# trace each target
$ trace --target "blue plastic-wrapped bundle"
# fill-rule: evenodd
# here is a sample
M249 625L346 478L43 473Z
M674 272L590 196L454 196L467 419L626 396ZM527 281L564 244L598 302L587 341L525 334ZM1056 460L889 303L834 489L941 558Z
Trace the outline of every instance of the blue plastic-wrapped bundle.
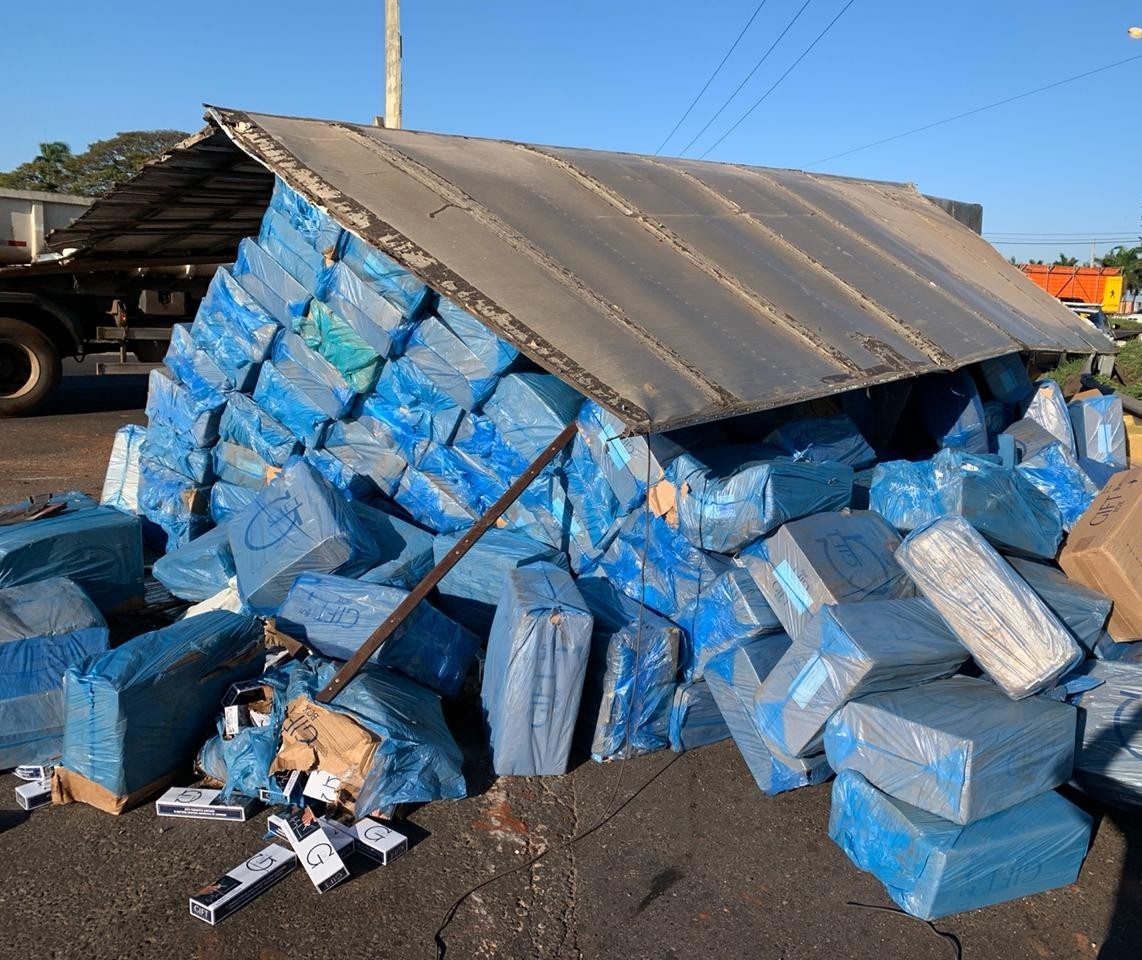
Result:
M260 490L279 472L280 467L268 463L254 451L244 446L221 439L211 450L214 474L218 480L248 487L254 490Z
M652 752L667 747L681 629L639 605L601 578L582 578L578 583L579 591L594 620L589 659L579 710L579 726L592 758L598 762Z
M947 517L913 531L897 551L897 559L978 663L1007 695L1017 700L1049 688L1084 657L1074 638L1035 592L964 518Z
M230 396L219 425L219 439L251 449L265 462L281 467L292 456L301 453L301 447L296 437L284 426L260 408L250 396L236 393Z
M107 651L108 631L103 616L79 586L66 578L56 577L31 584L0 589L0 771L25 763L39 763L59 755L62 747L63 721L61 679L68 666Z
M700 679L710 659L757 636L783 631L783 626L748 571L742 568L733 568L720 575L710 589L699 598L694 618L692 634L684 635L680 663L685 679Z
M671 749L678 753L724 740L730 737L730 731L706 682L701 680L680 684L676 687L670 714L669 736Z
M573 441L571 457L562 464L559 470L564 479L565 494L574 519L582 525L591 547L605 548L615 528L620 515L618 500L603 474L591 459L582 436L578 434Z
M988 454L989 445L983 405L971 376L965 368L951 373L931 374L920 379L917 383L913 400L925 430L933 442L941 448L962 450L974 454Z
M312 448L318 446L328 424L335 417L329 407L330 394L325 387L297 368L279 370L273 362L263 362L253 396L254 402L269 416L283 424L297 440Z
M529 462L503 439L490 419L480 414L465 412L459 420L451 445L471 458L477 459L491 475L501 480L506 487L523 473Z
M553 565L542 562L508 571L489 639L482 688L482 703L489 727L493 767L497 775L557 775L566 772L590 652L593 618L569 573Z
M324 209L310 202L285 183L281 178L276 176L268 209L283 217L302 239L313 249L329 257L341 248L344 234L341 228Z
M1035 382L1032 394L1024 400L1023 416L1036 422L1061 442L1073 453L1075 449L1075 437L1068 409L1059 384L1052 380L1046 379Z
M313 247L294 227L287 217L270 207L263 217L257 240L260 247L277 262L305 289L317 295L323 295L330 282L330 263L322 252Z
M305 395L332 420L347 414L357 397L356 391L346 381L338 369L317 352L309 347L303 338L289 331L282 331L273 344L271 359L278 370L292 379L306 382Z
M1102 594L1070 578L1054 565L1008 556L1007 561L1088 652L1093 651L1101 635L1112 607L1112 601Z
M209 514L211 521L219 526L227 523L236 517L253 502L259 492L243 486L221 482L217 482L211 487L209 501Z
M1042 449L1033 456L1023 460L1016 468L1019 474L1026 478L1036 489L1050 498L1058 508L1064 529L1069 531L1098 495L1100 488L1085 472L1073 454L1061 442L1054 442Z
M486 471L478 461L453 448L437 444L425 444L415 462L416 469L434 484L442 489L469 512L477 517L487 512L506 490L506 486Z
M81 587L99 609L106 612L143 596L144 570L140 519L111 507L98 506L89 498L77 492L52 496L52 500L67 502L64 512L36 520L0 526L0 589L59 577L66 577ZM0 506L0 514L15 512L22 504Z
M408 590L333 575L306 573L298 576L277 613L277 626L324 656L342 660L350 659L366 639L374 632L408 595ZM479 644L477 637L423 601L370 659L374 662L397 671L447 697L457 695Z
M1016 404L1026 399L1033 389L1033 385L1027 373L1026 365L1019 352L982 360L978 366L982 377L994 399L1005 404Z
M801 759L784 756L764 739L760 731L753 701L762 682L791 645L786 634L772 634L756 638L743 645L724 652L707 665L705 680L746 763L759 788L769 796L801 787L824 782L832 773L823 755Z
M771 458L772 448L747 444L704 450L699 457L686 453L675 460L670 470L677 492L679 531L695 546L721 553L734 553L791 519L848 507L852 497L853 470L850 466Z
M1116 473L1120 472L1123 468L1093 460L1082 456L1078 461L1081 468L1088 478L1101 490Z
M401 476L394 498L417 522L438 533L446 533L466 529L477 520L480 514L468 506L448 489L433 478L409 465Z
M338 457L325 449L305 451L304 459L349 500L354 501L370 498L376 495L376 486L366 477L360 476L347 464Z
M218 526L159 558L152 568L153 576L175 596L186 600L201 601L214 596L226 587L235 573L233 558L226 529Z
M438 586L441 607L448 615L482 637L488 635L510 571L516 568L538 563L552 564L566 570L568 565L566 556L552 547L519 534L495 528L486 532L443 578ZM433 539L433 561L439 564L459 540L460 534L441 534Z
M1118 468L1126 468L1129 464L1126 435L1121 398L1112 394L1072 400L1067 406L1079 456Z
M140 460L156 463L198 485L209 485L215 478L213 448L198 447L188 442L171 428L160 423L153 423L143 441L140 453Z
M996 400L990 400L983 403L985 422L989 439L989 450L994 453L998 444L998 436L1009 426L1009 417L1006 405Z
M264 662L261 624L251 618L218 611L180 621L166 628L141 635L100 656L68 668L64 676L65 727L62 765L53 788L59 800L79 800L117 814L158 789L164 781L181 771L209 730L222 696L230 684L259 675Z
M227 398L219 393L193 396L189 390L162 368L155 368L149 374L147 399L145 411L149 423L163 425L189 445L207 448L217 440L219 424Z
M205 397L213 393L228 396L235 388L229 377L207 351L202 349L194 339L190 324L174 324L171 329L170 343L163 361L181 383L185 384L193 395Z
M828 721L824 743L829 762L836 771L854 769L889 795L961 825L978 820L1067 782L1071 775L1075 749L1076 709L1043 696L1014 701L986 679L956 676L904 690L874 694L848 703Z
M581 571L587 557L594 557L600 554L591 537L585 515L580 516L579 507L585 505L585 493L568 468L568 463L543 473L532 482L505 514L509 528L551 545L568 554L574 570ZM608 528L596 531L605 544L617 532L618 526L613 520ZM607 521L600 516L595 518L600 527Z
M358 275L344 263L336 263L330 272L322 300L330 313L335 327L345 334L351 331L373 350L379 357L393 357L401 352L416 322L416 317L403 312L400 306Z
M381 355L326 303L314 299L310 305L307 315L296 322L293 328L309 346L338 371L355 393L367 394L374 386L383 361Z
M337 490L302 459L289 462L278 477L256 497L248 507L227 525L240 595L254 611L265 616L276 611L300 572L359 574L376 563L379 549L368 529Z
M1063 537L1062 518L1057 504L1020 472L989 459L948 450L937 453L931 460L922 462L894 461L876 466L870 493L870 507L903 532L912 530L941 517L952 516L964 517L997 547L1037 557L1054 558Z
M441 444L448 444L456 432L463 411L454 400L429 380L416 364L403 357L387 363L383 369L375 387L374 394L362 403L361 411L392 426L407 449L421 439Z
M860 869L870 872L885 885L888 895L907 913L928 921L1069 885L1076 880L1089 844L1092 825L1091 817L1055 792L1046 792L963 827L882 793L854 770L840 771L833 786L828 834Z
M507 374L499 380L491 397L484 406L484 412L493 422L504 440L529 462L536 458L576 416L583 401L582 395L552 374L525 372Z
M211 356L238 391L249 392L258 376L258 365L268 357L275 337L282 328L276 319L262 307L224 265L217 270L201 303L191 330L195 342Z
M430 305L432 291L409 271L375 247L351 232L344 231L338 257L373 289L397 306L405 317L411 320L418 318L422 310Z
M870 466L876 461L876 455L851 418L844 414L831 417L805 419L790 421L775 430L763 439L765 444L776 448L795 461L848 464L856 471Z
M116 431L100 498L101 505L114 507L130 514L138 514L139 457L142 444L146 436L146 428L135 424L127 424Z
M794 640L803 641L813 629L820 609L823 605L912 596L915 591L911 581L893 556L901 541L895 530L876 512L858 511L847 514L824 513L787 523L765 539L742 551L737 562L748 570L786 631Z
M821 608L818 646L794 645L768 675L755 699L755 708L764 737L791 757L820 753L823 730L832 714L850 700L880 692L900 689L951 675L968 659L968 653L929 603L921 597L834 605Z
M400 587L412 590L434 566L433 554L434 536L426 530L360 502L355 502L350 504L378 544L378 564L359 577L362 581Z
M1100 684L1081 692L1070 701L1077 706L1079 736L1075 759L1074 780L1088 794L1113 805L1137 808L1142 806L1142 667L1136 663L1096 660L1084 664L1079 673Z
M447 299L441 299L435 313L425 317L412 333L405 350L405 356L412 360L426 376L465 410L476 410L492 392L500 375L504 373L518 357L519 352L515 347L500 339L472 315Z
M396 493L401 476L409 464L390 425L364 414L355 419L334 421L327 430L322 442L322 449L335 456L357 475L367 478L375 489L389 498Z
M209 503L210 487L199 483L169 469L144 455L140 461L139 505L141 514L164 531L167 539L166 550L173 550L207 531L212 524L209 515Z
M237 259L233 268L233 275L250 295L285 328L293 329L296 321L306 315L312 292L305 287L252 238L244 238L239 245Z

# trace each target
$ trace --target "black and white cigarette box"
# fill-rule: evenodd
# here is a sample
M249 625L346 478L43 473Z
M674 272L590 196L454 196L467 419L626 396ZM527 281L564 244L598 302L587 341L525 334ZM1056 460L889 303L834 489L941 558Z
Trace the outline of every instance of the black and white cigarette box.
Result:
M221 801L221 790L197 787L175 787L165 792L155 803L156 813L161 816L197 819L226 820L244 822L256 811L259 802L253 798L236 796L228 802Z
M214 925L255 898L294 869L297 863L297 857L293 852L278 844L271 844L261 851L211 884L201 889L189 899L190 915Z

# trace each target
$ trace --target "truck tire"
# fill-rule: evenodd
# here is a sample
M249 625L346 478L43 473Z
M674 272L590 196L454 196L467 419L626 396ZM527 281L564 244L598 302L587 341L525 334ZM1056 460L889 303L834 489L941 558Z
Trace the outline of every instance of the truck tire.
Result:
M45 334L29 323L12 318L0 317L0 417L17 416L31 411L48 397L58 384L62 374L61 361L56 347Z

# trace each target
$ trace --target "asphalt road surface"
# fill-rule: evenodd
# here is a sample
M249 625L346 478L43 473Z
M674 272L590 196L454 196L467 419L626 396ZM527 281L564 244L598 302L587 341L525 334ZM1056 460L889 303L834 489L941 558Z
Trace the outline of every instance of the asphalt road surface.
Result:
M247 824L158 819L147 805L117 818L77 804L22 813L13 799L14 777L0 775L0 957L237 960L435 957L434 933L451 904L468 888L501 875L460 904L443 936L449 958L786 958L951 960L956 946L922 922L883 909L892 905L876 880L857 871L827 837L829 785L769 798L759 793L731 740L676 757L666 752L620 764L582 762L565 777L494 779L481 745L473 690L449 710L450 723L465 750L469 799L423 806L407 817L413 849L388 867L357 867L352 879L321 896L298 871L214 929L188 916L188 895L244 860L264 845L265 812ZM939 921L934 927L957 937L966 960L1136 959L1142 946L1142 819L1089 806L1098 821L1096 837L1077 884L1068 888ZM76 488L97 494L115 427L142 420L143 382L70 377L48 409L35 418L0 421L0 503L35 492Z

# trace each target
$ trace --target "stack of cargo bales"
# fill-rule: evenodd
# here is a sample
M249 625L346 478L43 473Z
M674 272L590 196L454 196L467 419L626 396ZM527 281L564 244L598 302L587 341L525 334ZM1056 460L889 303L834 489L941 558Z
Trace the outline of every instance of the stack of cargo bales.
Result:
M223 523L230 517L228 513L215 514L214 503L220 499L225 503L225 497L219 495L218 487L222 485L236 486L257 492L272 480L289 459L302 451L301 444L286 427L263 410L246 394L234 393L230 397L219 424L219 441L214 450L214 462L217 479L212 495L211 511L214 522Z

